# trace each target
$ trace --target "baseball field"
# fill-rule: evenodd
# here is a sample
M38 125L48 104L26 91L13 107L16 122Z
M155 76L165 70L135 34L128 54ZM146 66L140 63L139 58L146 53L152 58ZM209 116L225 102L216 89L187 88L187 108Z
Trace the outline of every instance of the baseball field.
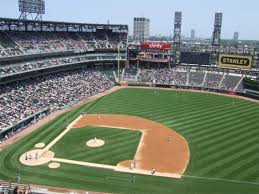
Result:
M20 173L22 183L34 184L101 192L116 193L159 193L164 194L168 193L183 194L259 194L258 151L259 121L259 104L241 99L207 93L153 89L127 88L109 94L61 115L4 150L0 151L0 179L16 182L16 172ZM28 159L31 150L38 154L42 157L42 164L30 165L25 165L20 162L30 163L32 159ZM119 170L120 165L126 169L134 159L143 170L143 174L138 172ZM151 167L150 163L158 172L152 174L147 172Z

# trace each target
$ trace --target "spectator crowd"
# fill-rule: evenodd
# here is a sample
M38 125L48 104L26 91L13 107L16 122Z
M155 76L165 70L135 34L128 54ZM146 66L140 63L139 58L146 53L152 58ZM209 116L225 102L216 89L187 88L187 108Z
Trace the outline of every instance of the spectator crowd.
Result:
M89 61L94 60L107 60L116 59L117 55L115 54L94 54L90 55L82 55L71 57L65 57L50 59L41 60L29 62L20 63L16 63L9 65L4 65L0 66L0 78L6 76L24 72L39 70L39 69L51 67L56 66L64 65L72 63L80 63ZM124 55L120 57L124 58L126 56Z
M15 56L23 55L28 54L49 53L63 51L75 51L80 52L91 51L101 49L117 49L119 44L122 49L126 49L127 39L127 33L111 33L104 31L90 32L28 32L0 32L0 57Z
M52 111L58 110L61 107L84 98L91 96L109 89L114 86L111 75L105 72L98 71L76 70L72 71L59 73L37 78L33 78L23 81L6 85L0 87L0 129L4 129L16 124L20 121L44 109L48 108Z
M181 69L171 68L173 69L141 69L140 76L139 74L139 79L145 82L151 82L159 84L170 84L181 85L185 85L186 83L187 76L187 72Z
M242 90L242 83L241 85L242 77L239 75L237 75L215 71L201 71L191 70L183 68L177 68L165 69L161 68L157 69L150 69L140 69L140 73L137 75L136 73L132 73L132 71L127 71L127 73L131 75L124 76L125 79L128 79L134 77L139 81L144 82L150 82L158 84L185 86L201 87L226 90L233 91L237 89Z

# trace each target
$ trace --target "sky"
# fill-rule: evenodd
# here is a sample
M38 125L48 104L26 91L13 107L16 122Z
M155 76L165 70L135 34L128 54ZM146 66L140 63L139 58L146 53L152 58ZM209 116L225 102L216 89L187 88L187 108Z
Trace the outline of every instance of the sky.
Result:
M150 18L150 31L151 35L173 35L173 29L174 11L183 11L182 35L189 37L190 35L191 29L195 29L196 37L209 38L212 36L215 12L223 12L222 38L231 39L235 31L239 31L239 39L259 40L259 0L174 0L161 0L157 1L151 0L90 0L45 0L46 6L46 13L43 17L44 20L75 22L100 23L105 23L109 22L115 24L125 24L129 25L129 33L132 34L133 24L133 17L146 17ZM18 0L0 0L0 17L19 18L18 4Z

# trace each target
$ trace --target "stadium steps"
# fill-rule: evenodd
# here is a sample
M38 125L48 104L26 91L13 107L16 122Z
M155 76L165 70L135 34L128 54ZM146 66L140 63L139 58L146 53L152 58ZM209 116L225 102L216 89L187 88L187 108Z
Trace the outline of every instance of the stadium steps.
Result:
M138 78L141 72L140 68L139 70L138 68L137 73L135 78L138 82Z
M1 32L0 35L0 43L3 48L13 48L18 45L17 44L17 43L12 40L8 35L7 33L3 32Z
M7 57L8 53L7 54L4 47L2 47L1 43L0 45L0 54L3 53L4 53Z
M189 81L190 73L188 70L187 74L186 85L188 86L189 85Z
M239 82L238 82L234 89L234 91L236 91L242 82L243 81L243 77L242 76Z
M24 53L25 53L25 51L23 47L17 42L12 39L12 38L8 33L4 32L5 39L8 41L9 41L9 45L6 47L10 47L14 48L15 46L19 47L20 50Z
M122 71L121 79L124 79L125 69L124 67Z
M225 80L226 74L224 73L220 81L218 88L221 88L222 86L223 81Z
M205 71L205 73L202 84L202 87L204 87L205 81L206 83L207 73L209 72Z
M118 79L116 75L115 71L113 71L113 74L116 82L118 83Z

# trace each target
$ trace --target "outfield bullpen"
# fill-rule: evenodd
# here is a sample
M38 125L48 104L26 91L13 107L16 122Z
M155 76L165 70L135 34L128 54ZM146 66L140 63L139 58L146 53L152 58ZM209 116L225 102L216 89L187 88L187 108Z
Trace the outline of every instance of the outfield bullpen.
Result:
M230 193L259 193L259 175L257 170L259 124L258 120L259 110L259 104L228 97L200 93L160 90L156 91L148 89L123 89L108 95L97 101L92 102L61 116L0 153L0 179L15 180L15 173L20 170L22 182L57 186L62 187L109 192L132 193L163 193ZM190 162L186 171L181 179L176 179L142 175L136 175L132 183L131 174L118 172L112 170L87 167L69 164L63 164L57 169L49 169L47 164L35 167L24 166L19 163L19 158L24 152L33 148L35 144L41 142L47 145L59 134L66 129L66 121L73 122L83 112L94 114L108 114L133 115L160 123L174 130L187 140L190 150ZM87 159L91 160L92 155Z

